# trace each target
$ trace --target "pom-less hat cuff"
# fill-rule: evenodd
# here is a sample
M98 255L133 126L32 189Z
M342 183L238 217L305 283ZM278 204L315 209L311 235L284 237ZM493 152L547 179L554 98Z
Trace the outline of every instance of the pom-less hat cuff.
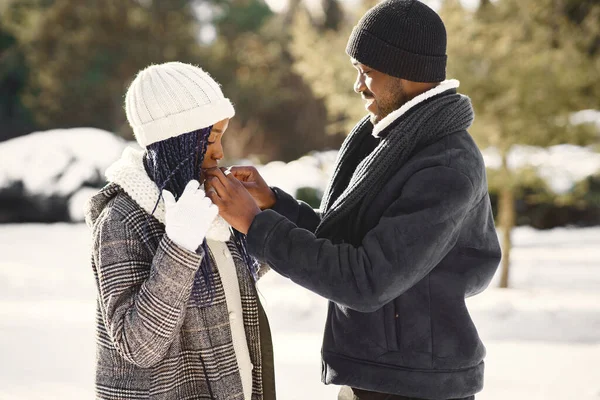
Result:
M353 29L346 48L346 53L361 63L389 75L416 82L440 82L445 80L447 56L432 56L416 54L391 45L380 39L369 32L357 26Z
M208 104L204 106L194 108L175 114L169 115L160 119L139 126L134 129L134 133L138 142L143 148L153 143L210 126L226 118L232 118L235 114L234 108L229 99L225 98L216 103Z

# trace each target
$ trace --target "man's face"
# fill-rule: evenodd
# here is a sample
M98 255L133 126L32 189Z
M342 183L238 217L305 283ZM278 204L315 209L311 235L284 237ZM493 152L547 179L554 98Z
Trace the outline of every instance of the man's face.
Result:
M393 111L398 109L410 99L404 89L403 80L378 71L361 63L352 58L352 63L357 71L357 79L354 85L354 92L361 94L362 99L366 102L365 107L370 113L371 122L375 125Z

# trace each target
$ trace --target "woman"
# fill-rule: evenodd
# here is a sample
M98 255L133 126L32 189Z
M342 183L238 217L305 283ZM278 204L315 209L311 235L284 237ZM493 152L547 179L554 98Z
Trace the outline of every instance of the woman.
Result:
M200 187L207 169L216 168L223 155L221 140L234 113L233 107L214 80L199 67L173 62L149 67L139 73L129 88L126 97L126 114L137 141L145 151L127 149L121 158L107 170L108 185L89 201L85 219L92 230L93 244L92 264L98 290L96 394L99 399L231 399L255 400L274 398L271 339L267 320L258 300L254 282L260 273L258 265L246 252L244 235L232 231Z

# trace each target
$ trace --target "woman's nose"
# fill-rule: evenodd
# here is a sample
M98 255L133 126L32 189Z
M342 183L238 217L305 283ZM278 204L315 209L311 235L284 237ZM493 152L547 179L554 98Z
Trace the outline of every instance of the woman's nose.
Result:
M212 159L217 161L217 162L224 158L224 154L222 145L219 140L219 142L214 144L213 153L212 151L211 157Z

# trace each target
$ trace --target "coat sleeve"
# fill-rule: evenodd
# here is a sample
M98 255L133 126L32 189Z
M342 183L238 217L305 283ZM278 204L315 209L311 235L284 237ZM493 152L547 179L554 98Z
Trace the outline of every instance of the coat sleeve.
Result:
M384 213L377 225L366 234L359 248L346 244L334 244L329 240L315 237L313 233L298 226L269 209L257 215L250 228L248 235L249 250L257 258L266 260L274 270L302 286L336 303L361 312L373 312L409 289L424 277L443 259L456 243L463 220L474 202L475 191L469 178L455 169L439 166L420 170L407 181L398 197Z
M204 253L196 254L180 247L164 235L153 258L126 224L119 220L108 218L102 221L95 236L93 256L99 296L99 304L107 331L116 349L123 358L132 363L144 368L150 367L162 360L171 344L178 335L185 316L185 311L191 291L195 274L200 265Z
M295 199L290 195L279 188L273 187L272 189L276 196L277 200L272 210L285 217L299 227L314 233L320 222L321 218L320 212L314 209L304 202Z

